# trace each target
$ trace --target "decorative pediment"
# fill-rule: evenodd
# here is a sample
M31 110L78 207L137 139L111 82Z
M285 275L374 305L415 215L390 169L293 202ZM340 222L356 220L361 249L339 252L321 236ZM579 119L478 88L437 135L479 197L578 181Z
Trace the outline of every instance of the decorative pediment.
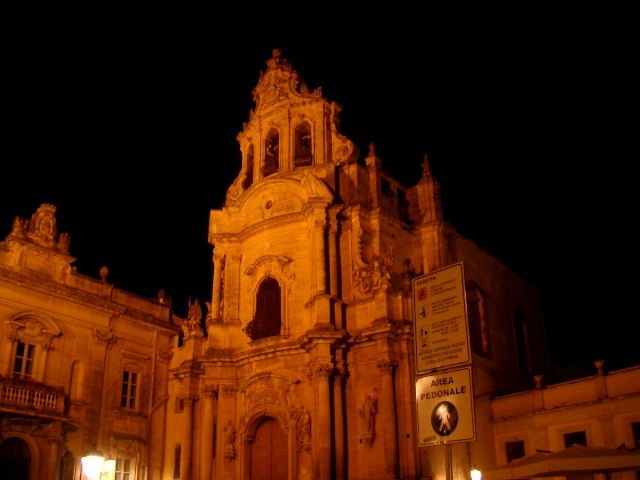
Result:
M40 340L43 345L50 345L51 339L59 336L63 333L58 326L53 320L39 312L22 312L9 321L10 327L10 334L13 339L25 336Z
M289 408L289 403L288 394L291 386L301 382L299 379L292 378L282 375L269 372L262 372L251 377L239 386L239 391L245 394L245 406L247 412L251 412L258 408L266 406L274 407L286 412Z
M284 256L272 255L266 255L261 257L254 262L245 270L245 274L249 276L251 280L248 291L253 293L261 280L268 276L272 276L277 279L281 286L286 287L286 291L290 293L292 283L295 278L295 274L290 272L289 270L292 259Z
M320 88L310 92L307 85L301 80L298 72L294 70L288 60L282 57L280 49L273 49L273 57L266 61L267 71L261 74L258 84L252 92L256 106L256 113L270 108L277 104L288 101L298 101L305 98L320 98L322 93Z

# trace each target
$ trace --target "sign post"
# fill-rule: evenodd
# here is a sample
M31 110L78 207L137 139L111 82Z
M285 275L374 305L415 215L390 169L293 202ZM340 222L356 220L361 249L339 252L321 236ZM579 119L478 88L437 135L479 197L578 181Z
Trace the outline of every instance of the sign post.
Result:
M447 456L445 463L447 467L447 480L453 480L451 443L476 440L473 397L470 342L466 303L466 294L463 264L460 262L413 279L412 283L415 324L416 372L416 400L419 446L446 444Z

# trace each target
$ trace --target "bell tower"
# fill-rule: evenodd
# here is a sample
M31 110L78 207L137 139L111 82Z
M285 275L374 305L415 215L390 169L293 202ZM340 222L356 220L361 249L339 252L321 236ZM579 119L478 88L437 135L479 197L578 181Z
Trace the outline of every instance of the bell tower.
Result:
M354 143L339 133L339 115L341 108L338 104L324 99L320 88L311 91L286 59L282 58L280 50L275 48L272 58L266 61L267 71L261 73L257 86L253 91L255 106L237 139L239 143L242 156L242 167L239 175L227 192L227 202L235 200L252 185L274 175L291 175L310 168L320 177L331 175L335 165L357 161L358 153Z

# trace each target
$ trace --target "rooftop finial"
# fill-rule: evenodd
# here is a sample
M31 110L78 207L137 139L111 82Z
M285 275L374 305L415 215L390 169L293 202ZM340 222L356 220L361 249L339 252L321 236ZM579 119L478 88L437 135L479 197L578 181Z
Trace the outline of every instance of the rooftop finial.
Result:
M428 154L424 154L424 159L421 165L423 170L423 175L422 173L423 178L431 178L431 174L430 165Z

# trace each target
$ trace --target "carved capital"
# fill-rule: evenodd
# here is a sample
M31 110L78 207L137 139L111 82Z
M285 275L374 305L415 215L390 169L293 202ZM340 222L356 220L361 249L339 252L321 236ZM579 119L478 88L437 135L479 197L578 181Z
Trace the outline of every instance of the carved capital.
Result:
M392 374L395 368L397 367L398 363L397 361L388 359L380 359L377 363L377 367L380 369L381 373L390 374Z
M295 409L291 412L291 416L296 422L297 445L298 451L311 449L311 416L309 411L303 407Z
M231 384L227 384L225 385L221 385L222 393L225 398L230 398L236 395L238 389L236 385Z
M94 343L100 345L104 346L108 348L115 344L117 341L117 337L113 335L110 331L101 331L98 329L94 329L93 335Z
M331 375L335 367L330 363L323 363L315 362L310 364L307 371L307 375L310 381L315 377L319 379L328 379Z
M158 353L159 358L165 361L170 361L173 356L173 351L169 348L170 349L165 349L159 348Z
M217 385L205 385L203 388L203 392L205 396L205 398L217 398L218 393L219 389Z
M192 408L194 403L198 398L198 396L193 394L185 394L179 396L179 399L183 402L184 408Z

